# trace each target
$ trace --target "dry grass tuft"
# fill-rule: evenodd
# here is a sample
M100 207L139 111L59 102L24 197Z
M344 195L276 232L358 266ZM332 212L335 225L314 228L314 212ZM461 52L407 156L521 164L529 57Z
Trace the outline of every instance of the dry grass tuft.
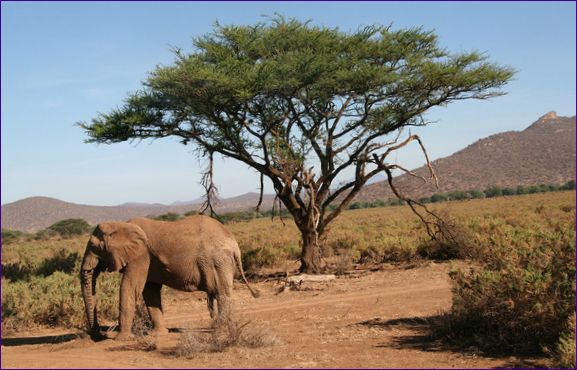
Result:
M196 355L202 353L208 353L223 352L229 348L234 346L251 348L258 348L276 345L280 343L279 338L272 331L267 323L254 323L250 321L242 323L231 320L215 325L209 332L187 331L181 335L174 354L178 357L192 358Z

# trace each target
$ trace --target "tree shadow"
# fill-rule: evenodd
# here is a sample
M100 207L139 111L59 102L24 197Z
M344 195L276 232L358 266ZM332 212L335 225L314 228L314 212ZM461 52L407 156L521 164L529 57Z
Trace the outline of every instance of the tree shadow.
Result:
M504 365L497 368L541 368L545 366L545 362L542 356L528 354L520 357L497 351L489 351L480 349L463 341L449 338L441 333L446 330L447 320L445 315L441 314L427 317L411 317L386 320L377 318L361 322L353 325L360 325L375 328L379 328L383 330L405 329L410 333L394 336L390 342L375 345L380 348L413 349L425 352L449 352L461 354L465 356L479 356L504 361Z
M88 334L82 332L80 333L68 334L48 336L26 337L2 338L2 346L17 346L28 345L51 344L59 344L69 342L78 339L88 338Z

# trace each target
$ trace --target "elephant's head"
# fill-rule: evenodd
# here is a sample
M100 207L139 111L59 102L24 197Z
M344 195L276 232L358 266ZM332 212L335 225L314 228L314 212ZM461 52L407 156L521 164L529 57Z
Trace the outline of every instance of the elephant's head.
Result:
M96 312L95 296L96 286L96 278L101 271L120 271L132 261L148 253L148 241L146 235L142 229L136 225L124 222L111 222L100 224L96 227L87 244L81 268L81 284L89 330L91 334L97 335L99 327Z

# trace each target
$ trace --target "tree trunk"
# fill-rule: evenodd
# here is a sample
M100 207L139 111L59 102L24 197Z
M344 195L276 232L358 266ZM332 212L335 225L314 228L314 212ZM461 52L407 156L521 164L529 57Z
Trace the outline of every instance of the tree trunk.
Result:
M322 264L322 255L319 240L319 236L317 231L313 229L304 228L306 229L301 230L302 238L302 244L300 273L316 274L321 272Z

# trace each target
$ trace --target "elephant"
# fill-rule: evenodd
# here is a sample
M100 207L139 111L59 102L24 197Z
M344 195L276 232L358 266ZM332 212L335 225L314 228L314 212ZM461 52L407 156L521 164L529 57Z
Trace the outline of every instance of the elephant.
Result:
M119 332L114 339L124 340L132 338L131 330L138 294L142 295L153 325L152 334L160 335L168 332L163 321L163 311L160 292L163 285L182 291L203 291L207 293L208 308L211 318L217 320L229 318L234 274L238 267L242 279L254 297L258 297L259 293L250 286L243 271L239 247L231 233L219 222L212 218L201 215L194 215L175 222L159 221L146 218L136 218L123 222L108 222L97 225L88 241L81 266L80 281L89 333L93 339L102 338L98 322L95 298L96 280L101 271L119 271L122 275L120 290L119 319ZM215 302L218 307L218 313L215 307Z

